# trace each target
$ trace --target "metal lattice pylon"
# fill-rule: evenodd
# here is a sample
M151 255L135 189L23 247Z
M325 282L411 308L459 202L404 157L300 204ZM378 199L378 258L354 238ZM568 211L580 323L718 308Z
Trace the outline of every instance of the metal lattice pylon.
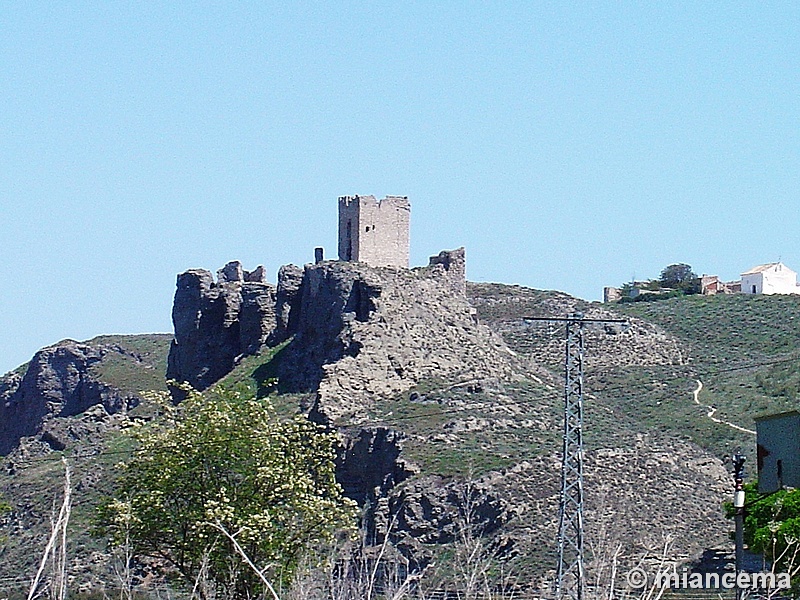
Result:
M583 462L584 452L582 431L583 425L583 383L584 326L588 323L597 324L628 323L627 319L597 318L587 318L577 312L567 317L523 317L529 321L565 322L566 327L565 383L564 408L563 452L559 514L557 584L557 600L583 600L585 579L583 559Z
M563 459L562 464L558 543L557 599L584 600L583 530L583 390L584 321L582 315L576 313L566 320L565 392L564 401Z

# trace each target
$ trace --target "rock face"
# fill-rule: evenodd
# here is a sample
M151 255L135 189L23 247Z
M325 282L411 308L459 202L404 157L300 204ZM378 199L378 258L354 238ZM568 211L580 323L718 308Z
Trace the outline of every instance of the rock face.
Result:
M415 473L414 469L400 457L402 449L402 433L384 427L362 428L350 436L345 436L336 464L337 480L342 487L346 496L356 501L362 506L384 496L394 487Z
M360 263L328 262L305 266L299 301L290 314L287 333L293 337L283 353L279 370L280 381L287 391L318 393L317 409L328 419L358 414L375 399L389 397L405 391L423 379L440 378L456 382L485 378L516 379L523 370L521 363L498 336L479 323L464 294L458 292L455 285L463 274L463 250L452 253L452 258L419 269L375 268Z
M469 525L472 535L487 536L497 531L511 516L507 503L496 495L486 481L480 480L466 484L462 482L446 482L440 478L428 476L417 479L396 491L388 502L390 514L396 515L396 530L416 543L439 544L453 542L465 526Z
M267 342L271 345L276 345L286 340L297 327L296 321L299 314L299 304L301 297L301 288L303 281L304 270L294 265L285 265L279 269L275 308L276 320L275 328Z
M234 261L219 270L216 283L210 271L193 269L179 275L172 313L175 335L169 354L167 378L187 382L200 391L205 389L231 371L238 356L257 353L275 327L275 288L265 281L263 266L252 272L244 272L239 262Z
M277 288L242 270L240 263L234 261L219 270L216 283L209 271L194 269L179 275L173 311L176 338L170 351L167 378L188 382L202 391L232 370L240 357L289 340L277 368L283 392L318 392L315 414L323 420L357 412L375 398L400 393L425 378L437 377L461 381L486 377L514 378L520 371L519 362L498 335L479 324L465 294L465 256L463 248L439 253L426 268L371 267L362 263L329 260L299 268L290 264L279 269Z
M368 537L378 543L389 535L393 544L416 569L423 566L433 558L430 545L447 544L457 540L467 527L473 536L492 536L513 516L508 502L493 492L492 483L485 481L449 481L437 476L420 476L419 468L407 462L403 457L402 449L405 436L402 432L379 426L340 432L344 439L336 464L336 477L346 496L356 501L363 508L362 521ZM513 546L504 536L491 541L492 552L502 555Z
M80 414L95 405L101 405L108 414L124 411L138 403L136 396L122 394L119 390L97 380L90 370L91 366L101 360L106 353L121 351L117 348L91 346L71 341L66 341L38 352L30 362L24 375L13 374L5 378L0 385L0 454L6 454L16 447L22 437L38 435L54 449L62 450L66 443L47 431L47 424L53 417L68 417Z

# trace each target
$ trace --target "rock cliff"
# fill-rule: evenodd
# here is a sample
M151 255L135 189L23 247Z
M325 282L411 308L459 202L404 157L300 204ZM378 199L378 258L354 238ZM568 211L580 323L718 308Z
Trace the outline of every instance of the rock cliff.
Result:
M276 326L275 308L276 289L266 281L263 266L251 272L244 271L239 262L233 261L218 271L217 281L208 270L193 269L178 275L172 314L175 334L170 351L166 375L168 379L187 382L199 390L203 390L231 371L238 357L258 352Z
M88 345L68 340L37 352L23 374L13 373L0 380L0 454L6 455L26 436L38 436L55 450L63 450L67 443L48 431L47 424L56 417L68 417L80 414L95 405L101 405L108 414L124 411L138 404L138 398L100 381L92 372L91 367L99 362L110 353L125 354L126 350L118 346Z
M241 357L290 340L280 354L277 369L283 392L317 392L316 415L325 420L358 415L373 399L405 391L424 378L467 380L489 377L516 378L525 370L522 363L497 335L479 323L465 293L464 248L439 253L426 268L371 267L362 263L325 261L300 268L290 265L279 270L277 287L253 279L236 261L221 269L216 283L209 271L193 269L178 276L173 313L175 340L170 351L168 378L185 381L202 390L226 375Z
M374 268L358 263L326 262L306 266L295 320L288 333L294 336L282 355L280 378L289 391L317 391L317 409L330 419L345 417L358 418L375 399L393 396L410 388L421 380L435 378L456 382L493 377L517 379L524 370L523 364L497 335L479 323L466 297L453 283L454 276L440 263L421 269ZM463 257L461 253L461 284L463 290Z

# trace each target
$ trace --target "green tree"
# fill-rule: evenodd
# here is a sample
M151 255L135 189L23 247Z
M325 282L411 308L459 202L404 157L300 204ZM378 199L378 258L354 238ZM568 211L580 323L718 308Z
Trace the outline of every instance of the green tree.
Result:
M757 490L757 483L745 484L746 506L744 522L744 540L751 551L762 554L768 562L773 564L775 572L790 572L795 588L799 583L795 580L800 571L800 490L782 490L767 496L760 495ZM728 517L733 518L734 512L732 504L726 503L725 508Z
M662 270L659 278L659 282L662 287L680 290L688 294L699 293L699 280L697 276L693 271L690 265L682 263L668 265Z
M273 580L288 580L307 550L329 543L339 531L352 527L355 519L355 504L344 498L334 476L335 436L302 417L281 421L274 416L269 398L258 399L249 391L218 390L204 395L194 391L175 409L161 396L166 416L156 424L137 432L138 446L132 458L122 466L114 497L100 508L99 531L118 544L130 544L134 556L152 556L166 561L189 582L195 582L201 573L231 598L251 598L264 592L264 583L253 566Z

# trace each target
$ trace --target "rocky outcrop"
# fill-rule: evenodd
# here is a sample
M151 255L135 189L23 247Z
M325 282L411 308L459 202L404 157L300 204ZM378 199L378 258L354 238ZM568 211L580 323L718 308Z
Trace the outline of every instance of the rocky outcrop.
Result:
M486 483L480 480L466 483L461 481L447 482L438 477L429 476L414 480L393 494L388 504L390 513L395 521L395 531L424 544L453 542L468 527L471 534L477 536L489 536L497 531L511 516L508 504L494 493Z
M119 390L99 381L91 370L92 365L100 362L107 353L124 352L119 347L92 346L71 341L66 341L37 352L28 365L24 375L14 374L6 377L0 385L0 454L5 455L16 447L22 437L40 435L43 441L55 449L64 449L67 443L48 432L47 423L55 417L68 417L80 414L98 404L108 414L125 411L139 402L136 396L123 394Z
M244 271L236 261L219 270L216 282L208 270L193 269L178 276L173 315L176 337L170 352L168 378L187 382L202 391L232 370L239 358L290 340L276 366L283 392L318 392L314 415L324 422L344 414L356 414L376 398L399 393L425 378L436 377L455 380L514 377L520 372L518 361L499 337L480 324L466 298L464 248L432 256L429 267L410 270L396 267L378 268L355 262L323 261L300 268L290 264L279 269L277 289Z
M369 539L379 543L388 535L396 547L415 565L424 565L431 558L429 545L434 544L448 544L466 534L474 536L492 537L513 515L507 502L492 491L492 482L482 480L467 482L420 474L420 469L406 461L402 454L404 433L378 426L340 432L344 440L336 462L336 477L346 496L356 501L362 508L362 524ZM492 541L492 550L502 554L513 546L505 539Z
M299 267L290 264L281 267L278 273L278 280L275 305L275 311L276 319L275 328L268 341L269 345L276 345L286 340L297 328L297 318L299 314L299 307L304 271Z
M218 271L217 282L208 270L192 269L179 275L172 313L175 335L169 354L167 378L187 382L200 391L205 389L231 371L239 356L257 353L275 327L275 288L265 281L263 266L251 272L244 272L239 262L233 261Z
M528 317L563 317L578 312L591 319L618 319L626 317L603 305L582 300L561 292L553 292L496 283L469 283L468 296L480 319L501 335L513 350L530 358L538 364L557 365L563 361L564 345L563 330L552 322L532 321ZM657 325L635 318L630 318L628 323L588 324L584 327L585 345L593 350L584 358L586 370L616 367L667 365L685 365L689 359L686 345Z
M292 310L288 332L293 338L283 353L279 370L280 382L286 391L317 392L317 411L330 419L346 415L357 416L377 398L391 397L427 378L439 378L454 382L486 378L516 379L524 368L499 337L477 321L474 311L464 295L454 292L452 274L441 262L429 267L410 270L399 268L374 268L360 263L324 262L305 267L298 305Z
M415 469L401 458L402 444L402 433L383 427L368 427L356 431L349 435L344 434L344 441L336 460L336 476L346 496L356 501L362 506L386 495L393 488L415 473Z

